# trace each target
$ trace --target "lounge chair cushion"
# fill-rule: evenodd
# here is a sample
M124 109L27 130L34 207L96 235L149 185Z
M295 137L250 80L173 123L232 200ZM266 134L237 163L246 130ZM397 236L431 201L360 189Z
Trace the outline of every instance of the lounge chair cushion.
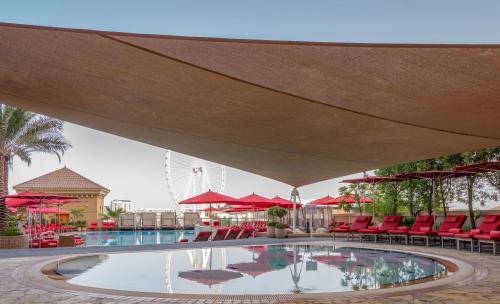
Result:
M474 235L474 238L481 240L492 240L496 241L500 240L500 231L490 231L490 233L488 234L482 234Z
M480 229L474 229L468 232L464 232L455 234L455 237L458 238L468 239L472 238L476 235L482 234L482 233Z
M458 222L460 218L457 216L447 216L445 220L444 219L444 223L454 223Z
M389 234L400 234L398 235L404 234L408 234L409 228L405 226L401 226L396 229L392 229L387 231Z
M451 232L438 232L438 236L445 237L454 237L455 233Z
M496 222L496 217L491 216L487 216L483 221L482 223L492 223Z

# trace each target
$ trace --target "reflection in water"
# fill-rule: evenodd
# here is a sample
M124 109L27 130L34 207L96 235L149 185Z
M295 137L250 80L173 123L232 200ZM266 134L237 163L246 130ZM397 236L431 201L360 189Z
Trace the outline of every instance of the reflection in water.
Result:
M177 242L183 238L190 240L194 238L194 231L172 231L166 230L162 231L158 231L109 231L85 233L81 234L86 241L86 246L122 246L143 245L166 244L172 244Z
M96 263L94 267L83 267L81 272L68 282L79 285L125 290L174 293L227 294L264 294L330 292L403 286L411 283L416 280L438 278L446 274L445 266L423 257L400 253L352 248L335 248L331 246L301 245L281 245L279 246L261 246L194 249L188 250L146 252L122 254L109 254L107 260ZM75 269L74 263L69 260L67 269Z

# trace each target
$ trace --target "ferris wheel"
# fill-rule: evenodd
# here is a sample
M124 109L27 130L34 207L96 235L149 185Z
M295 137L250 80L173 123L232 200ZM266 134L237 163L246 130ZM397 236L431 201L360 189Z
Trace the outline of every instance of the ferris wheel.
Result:
M179 207L178 202L183 200L200 194L210 190L220 193L224 193L225 183L225 166L169 150L167 150L165 157L165 170L167 183L172 201ZM188 209L193 211L197 211L206 207L201 205L183 205L182 209Z

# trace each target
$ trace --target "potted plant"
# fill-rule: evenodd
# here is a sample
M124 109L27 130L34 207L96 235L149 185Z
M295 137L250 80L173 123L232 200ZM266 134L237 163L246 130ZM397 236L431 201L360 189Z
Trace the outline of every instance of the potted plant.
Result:
M282 223L282 218L288 213L285 209L278 206L274 206L268 210L268 215L270 215L273 219L275 218L279 218L279 222L274 222L273 224L273 228L275 237L279 238L283 238L286 237L286 229L289 226Z
M280 223L274 220L269 220L267 224L267 233L268 237L270 237L274 238L275 236L275 226Z
M286 229L290 227L286 224L282 223L277 223L277 224L275 227L275 234L276 238L286 238L287 234L287 230Z
M29 243L27 237L23 233L17 226L17 219L13 216L9 216L8 221L7 229L0 234L0 248L29 248Z

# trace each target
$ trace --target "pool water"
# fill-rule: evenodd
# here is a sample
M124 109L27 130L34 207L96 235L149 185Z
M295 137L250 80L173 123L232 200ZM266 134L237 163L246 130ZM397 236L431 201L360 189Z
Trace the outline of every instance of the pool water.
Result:
M430 258L397 252L313 245L275 245L267 246L212 248L184 250L110 254L60 262L55 271L69 278L68 283L84 286L120 290L163 293L208 294L273 294L337 292L402 286L428 280L433 280L447 275L446 267Z
M125 246L142 245L165 244L172 244L177 242L184 237L190 241L194 238L194 230L159 230L157 231L121 231L99 232L91 232L83 233L82 236L86 242L86 246Z

